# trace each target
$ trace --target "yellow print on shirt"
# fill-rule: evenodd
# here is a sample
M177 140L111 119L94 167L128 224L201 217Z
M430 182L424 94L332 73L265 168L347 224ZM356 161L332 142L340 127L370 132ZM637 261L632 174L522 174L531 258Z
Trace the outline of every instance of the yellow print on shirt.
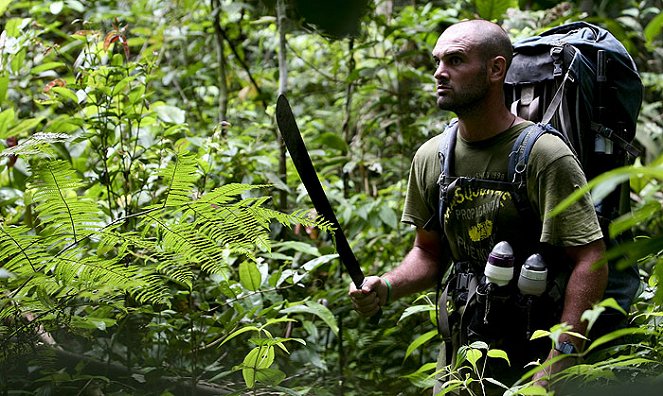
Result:
M474 226L470 227L469 231L469 235L470 239L474 242L478 242L487 238L492 234L493 228L493 222L490 220L486 220L486 221L479 223Z
M479 198L484 199L487 197L491 197L498 196L499 207L504 207L506 202L510 200L511 196L510 192L506 191L493 190L484 188L478 189L464 189L458 188L453 190L453 195L451 198L448 211L452 211L458 205L468 202L472 202Z

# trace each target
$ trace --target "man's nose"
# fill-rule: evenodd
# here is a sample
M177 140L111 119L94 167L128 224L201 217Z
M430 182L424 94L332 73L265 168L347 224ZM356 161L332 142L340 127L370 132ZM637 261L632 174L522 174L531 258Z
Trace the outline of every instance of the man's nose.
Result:
M447 79L448 75L445 67L443 62L439 62L434 73L434 77L436 80Z

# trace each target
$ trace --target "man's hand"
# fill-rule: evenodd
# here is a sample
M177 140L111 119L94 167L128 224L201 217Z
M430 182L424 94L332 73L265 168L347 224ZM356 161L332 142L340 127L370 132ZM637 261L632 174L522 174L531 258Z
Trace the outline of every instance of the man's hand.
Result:
M364 282L361 289L357 289L353 282L350 284L349 293L348 293L353 303L354 308L362 317L371 317L378 312L379 309L386 304L388 288L383 279L377 276L370 276L365 278Z

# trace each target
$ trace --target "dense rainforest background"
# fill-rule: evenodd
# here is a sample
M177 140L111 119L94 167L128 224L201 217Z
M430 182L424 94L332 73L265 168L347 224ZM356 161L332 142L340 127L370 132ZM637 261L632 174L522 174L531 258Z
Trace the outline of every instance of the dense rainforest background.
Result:
M646 90L635 141L644 153L630 166L616 170L595 181L595 193L630 177L632 212L614 223L611 232L635 235L611 252L625 264L637 261L642 277L642 290L628 318L633 327L591 344L582 364L559 377L586 386L655 383L663 373L662 278L663 222L663 101L663 4L660 0L576 1L560 3L544 0L242 0L108 0L0 1L0 394L79 395L173 394L178 395L414 395L430 393L439 343L434 323L434 290L389 304L377 327L356 316L346 295L350 279L341 266L329 236L329 225L316 216L278 134L274 116L277 94L286 93L326 191L366 274L382 274L397 264L413 242L413 231L399 221L411 157L421 143L439 132L452 115L437 110L434 100L432 47L443 28L460 19L480 17L501 22L515 41L569 21L583 20L608 28L627 48L637 63ZM467 349L467 365L449 379L450 388L467 386L466 372L486 382L479 356L503 360L501 353L478 344ZM546 394L543 388L531 386L528 377L508 385L510 394ZM594 315L611 304L597 305Z

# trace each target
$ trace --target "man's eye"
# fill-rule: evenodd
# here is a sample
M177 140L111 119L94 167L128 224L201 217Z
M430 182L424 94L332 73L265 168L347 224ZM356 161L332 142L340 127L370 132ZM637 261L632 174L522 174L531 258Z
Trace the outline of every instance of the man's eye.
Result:
M449 59L449 64L454 65L458 65L462 63L462 62L461 58L457 57L453 57Z

